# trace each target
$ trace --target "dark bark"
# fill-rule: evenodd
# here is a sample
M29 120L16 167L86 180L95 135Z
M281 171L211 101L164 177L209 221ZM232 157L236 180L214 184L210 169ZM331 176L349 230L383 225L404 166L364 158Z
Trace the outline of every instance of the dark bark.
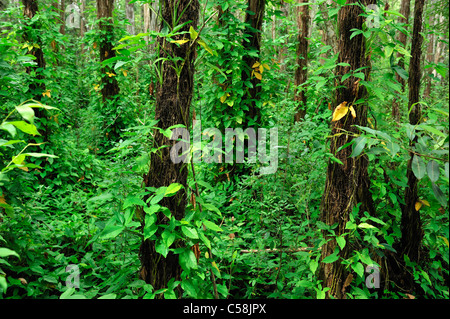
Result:
M98 45L99 47L100 63L108 59L115 57L115 52L113 49L114 37L113 22L112 17L114 6L114 0L97 0L97 18L101 19L99 23L99 28L102 33ZM113 73L115 72L109 67L103 67L100 69L102 86L101 91L103 104L108 100L112 100L120 92L118 83L114 76L109 76L106 72Z
M331 151L338 159L342 161L343 165L331 161L328 163L325 189L321 205L321 219L328 225L338 224L335 233L337 237L344 233L346 224L349 219L349 215L357 204L361 202L360 212L368 211L373 216L374 211L367 170L368 166L368 160L366 156L350 158L352 147L346 147L337 153L337 149L352 140L351 133L359 133L355 125L367 126L367 103L355 105L356 117L354 118L349 114L340 120L333 123L331 135ZM339 10L338 17L339 32L338 49L339 54L338 63L347 63L351 66L338 66L335 71L338 78L356 69L364 67L365 81L369 81L370 64L365 51L365 39L362 34L349 39L352 33L351 29L362 29L364 19L360 14L364 12L358 5L349 5L343 7ZM338 261L333 263L321 264L319 275L324 287L329 287L328 297L341 298L345 297L344 284L347 274L344 266ZM338 82L339 87L336 91L336 103L335 107L343 102L348 102L348 107L356 100L366 97L367 93L365 87L359 85L358 78L351 76L342 83ZM324 232L324 236L331 240L322 246L322 259L332 254L337 246L336 240L329 236L329 232ZM345 259L348 255L348 244L338 255ZM371 0L362 1L363 6L376 2ZM347 4L353 3L353 0L348 0ZM346 130L351 134L345 134Z
M31 74L33 70L36 74L29 85L29 89L34 99L40 101L42 97L42 93L46 90L43 73L42 73L46 66L46 64L42 48L42 42L38 32L39 26L37 21L32 24L30 20L38 13L38 4L37 0L22 0L24 7L23 13L26 20L29 21L29 25L31 28L24 31L23 37L25 41L32 45L37 45L32 48L32 50L27 53L32 55L36 58L33 62L37 62L35 66L26 66L26 73ZM35 113L38 118L42 118L45 117L45 113L44 109L37 108L39 109L35 109ZM42 135L45 141L47 139L47 129L45 124L44 126Z
M195 47L190 47L188 43L179 46L174 43L168 43L165 38L158 38L158 45L165 48L161 52L161 57L171 56L180 58L185 62L179 78L177 76L169 61L165 62L163 68L163 82L158 85L156 95L156 113L155 118L158 122L158 127L164 129L177 124L183 124L189 128L189 113L193 92L193 82ZM157 187L168 186L173 183L180 183L187 189L187 179L188 169L185 163L174 164L170 157L170 149L177 142L168 139L156 130L155 135L155 146L170 145L162 149L156 154L152 153L149 173L144 176L144 183L146 187ZM140 246L141 276L146 282L151 284L155 290L165 288L170 279L180 280L181 269L178 260L178 256L169 251L166 258L155 251L155 242L147 239ZM165 21L173 21L172 17L174 6L178 6L177 13L184 12L178 24L193 21L181 29L181 31L188 31L191 25L196 30L198 21L199 3L195 0L163 0L163 17ZM187 198L185 189L181 189L175 196L163 199L159 204L168 208L173 216L178 220L183 219ZM157 224L166 224L170 220L163 214L159 212ZM176 241L171 248L182 247L182 241ZM176 40L182 39L184 36L172 37Z
M407 255L412 261L419 261L420 253L419 255L421 241L423 236L419 211L415 210L415 204L418 199L418 189L417 187L418 181L411 168L412 161L414 154L410 152L410 159L408 163L407 170L408 185L405 191L405 204L402 208L401 230L402 232L401 247L403 255ZM422 20L424 0L416 0L414 14L413 38L412 43L408 85L409 89L409 98L408 109L411 109L409 120L410 124L415 126L419 124L422 116L421 105L418 103L420 98L421 64L421 47L423 40L421 33L422 29ZM413 149L417 139L410 142L410 148Z
M409 20L410 10L410 0L402 0L399 14L400 13L406 18L399 17L398 22L403 24L407 24ZM392 106L392 116L398 123L400 120L400 103L398 99L395 97ZM403 47L406 48L407 38L407 34L403 33L404 32L399 32L398 36L398 40L402 43ZM405 86L405 81L397 72L396 77L397 81L401 84L401 92L397 92L400 94L404 92ZM398 64L401 68L405 68L404 58L403 54L399 52L396 56L400 59ZM404 26L406 30L408 26Z
M300 85L304 84L307 80L308 47L308 41L307 39L309 31L310 16L309 15L309 5L303 5L296 8L298 32L297 39L298 43L297 45L296 60L297 68L295 72L294 85L295 85L294 98L296 103L297 111L295 115L295 121L297 122L304 118L306 114L307 100L307 95L306 97L307 90L305 86L299 88ZM307 3L307 0L297 0L298 3Z
M260 109L256 106L255 102L261 91L261 86L260 88L261 81L254 76L251 76L252 67L256 62L260 62L259 58L261 47L262 24L264 18L265 0L248 0L248 6L245 18L245 22L247 25L244 33L248 36L244 39L243 44L245 51L256 50L258 56L257 57L246 54L243 59L244 65L244 69L242 72L241 78L243 82L248 81L252 82L252 88L246 87L246 93L242 99L247 103L249 109L246 113L247 117L254 119L255 117L257 118L256 122L260 122Z

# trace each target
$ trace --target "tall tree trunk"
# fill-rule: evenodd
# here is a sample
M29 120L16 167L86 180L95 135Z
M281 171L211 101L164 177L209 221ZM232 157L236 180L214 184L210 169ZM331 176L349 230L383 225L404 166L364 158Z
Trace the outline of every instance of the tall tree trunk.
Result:
M41 100L42 94L46 89L44 81L44 77L42 73L46 66L46 64L43 53L41 40L38 32L29 32L27 28L23 35L24 40L33 46L35 44L29 53L35 57L36 66L27 66L26 71L29 75L34 70L36 75L29 86L29 90L32 94L34 99ZM29 23L30 29L38 29L37 21L32 23L31 20L38 12L38 4L37 0L21 0L24 6L23 13L25 18ZM37 109L35 111L38 118L42 117L46 114L43 109Z
M131 24L127 25L127 32L131 35L135 35L135 18L134 7L134 3L130 3L131 0L126 0L126 17L128 21Z
M61 34L65 34L65 27L66 23L65 19L65 11L66 7L65 4L65 0L61 0L60 9L60 18L61 22L60 31Z
M147 3L144 3L142 8L143 12L143 33L148 33L150 30L150 14L151 14L149 6L151 6ZM148 45L149 40L149 36L145 36L144 39Z
M297 111L295 115L295 121L297 122L304 118L306 114L307 102L306 92L307 90L305 86L299 88L300 85L304 84L307 80L308 47L309 25L310 21L309 10L309 5L296 6L296 13L298 32L297 39L298 41L296 53L296 60L297 68L295 72L295 76L294 83L295 87L294 94L294 99L296 103ZM304 4L308 3L308 0L297 0L297 3Z
M256 50L257 56L250 55L246 54L243 59L244 67L241 74L241 78L243 82L250 81L253 87L246 87L246 93L243 98L248 104L249 109L246 113L247 117L253 119L257 118L256 122L260 122L260 110L255 103L261 91L261 80L251 75L252 67L256 62L260 62L259 58L261 47L261 43L262 25L264 16L265 0L248 0L248 6L245 18L246 27L244 33L248 36L247 39L243 41L243 46L245 51Z
M433 34L429 34L428 37L429 43L428 43L426 59L426 63L432 63L434 62L435 44L435 40L436 36ZM432 82L431 77L433 69L429 67L427 73L426 71L425 84L424 95L422 96L426 99L427 99L429 98L431 93L431 86ZM434 14L430 14L429 19L429 30L433 29L433 25L436 24L434 18ZM433 4L432 0L428 3L433 6ZM431 10L433 9L432 7Z
M410 0L402 0L401 3L400 12L398 12L404 16L404 18L400 16L398 22L404 24L408 24L410 12ZM396 122L400 122L400 105L401 101L396 98L394 98L392 105L392 116ZM407 40L407 34L402 32L398 32L398 39L402 44L404 48L406 48ZM403 94L405 87L405 81L397 72L396 77L397 81L401 84L401 92L398 92L398 94ZM398 52L396 57L400 58L398 65L402 68L405 69L404 56L402 53ZM407 26L404 27L407 29Z
M99 23L99 27L103 34L99 41L99 45L100 63L108 59L115 57L115 52L113 49L114 34L112 17L114 6L114 0L97 0L97 18L101 19ZM103 67L100 69L102 82L102 88L101 90L103 103L114 98L119 92L119 86L115 77L107 74L107 72L111 74L114 71L108 67Z
M287 50L288 42L289 42L287 37L284 44L279 49L278 58L280 65L280 71L281 73L285 72L287 67L285 61ZM281 8L280 8L285 18L284 19L288 20L289 18L289 4L283 1L281 3ZM286 24L286 26L280 30L279 31L280 34L285 34L283 35L289 34L289 28Z
M167 43L166 38L158 38L159 46L166 48L160 52L163 59L169 55L173 58L180 58L184 61L184 65L178 78L171 61L166 61L163 66L163 81L158 84L156 96L156 113L155 118L158 122L158 128L165 129L176 124L183 124L189 128L189 112L194 88L193 81L195 48L187 43L179 46L175 43ZM169 139L156 130L155 135L155 144L159 146L170 145L162 149L157 153L152 153L149 173L144 176L144 183L146 187L157 187L168 186L173 183L179 183L185 187L178 191L175 196L163 199L159 204L169 209L172 215L178 220L183 219L187 200L186 191L188 170L186 165L182 162L178 164L173 163L170 156L170 149L176 142ZM141 245L139 254L141 262L141 278L152 285L155 290L166 288L170 279L180 280L181 269L177 256L170 251L165 258L156 251L155 242L147 238ZM173 21L172 17L174 10L174 6L177 6L177 15L184 11L178 23L182 24L191 21L179 31L189 31L190 26L197 30L199 7L198 0L164 0L162 15L165 21ZM158 213L157 224L167 224L170 220L162 213ZM175 241L172 247L182 247L182 241ZM174 37L175 41L182 39L183 35Z
M346 147L337 153L337 149L353 140L352 133L358 133L358 129L354 125L367 126L367 103L355 105L356 116L355 118L349 113L343 118L333 123L330 145L331 151L343 164L329 161L327 170L326 183L321 205L321 220L328 225L339 224L334 230L337 237L345 232L346 223L349 219L349 215L357 204L361 202L360 211L366 211L374 216L374 211L367 170L368 166L368 160L366 156L350 157L352 151L351 147ZM364 67L365 81L369 81L370 64L365 51L365 39L362 34L356 36L351 39L352 29L362 29L364 18L359 14L364 13L359 6L355 5L342 6L338 14L338 29L339 33L338 50L339 54L338 63L347 63L351 66L337 66L336 71L337 78L336 103L334 107L346 101L349 107L356 100L365 98L367 94L366 88L359 84L359 79L352 76L341 83L339 79L344 75L354 70ZM345 268L338 259L332 263L321 263L319 278L323 280L323 287L329 287L328 297L343 298L345 294L344 282L347 276ZM324 237L330 240L322 246L322 259L332 254L339 248L335 239L328 232L324 231ZM339 253L340 257L344 259L348 257L348 247L346 246ZM376 2L373 0L365 0L360 3L365 6ZM352 4L355 0L347 0L347 4Z
M402 234L401 244L402 254L408 256L411 261L418 261L420 246L423 234L419 212L415 208L415 204L418 199L418 181L411 168L414 154L410 152L410 159L408 163L407 170L408 185L405 190L405 204L402 208L401 228ZM412 40L411 56L409 70L409 77L408 81L409 95L408 109L411 109L409 116L409 121L411 125L415 126L419 124L422 116L421 105L419 104L420 96L421 67L420 63L422 54L421 49L423 38L421 34L422 30L422 20L424 0L415 0L413 33ZM410 148L413 149L417 139L410 142Z

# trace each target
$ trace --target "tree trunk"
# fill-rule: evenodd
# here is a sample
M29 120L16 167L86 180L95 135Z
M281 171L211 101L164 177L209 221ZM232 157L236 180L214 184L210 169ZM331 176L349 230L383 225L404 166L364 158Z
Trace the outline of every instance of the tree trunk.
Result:
M304 5L296 7L298 33L297 38L298 41L296 55L296 60L297 68L295 72L295 76L294 83L295 87L294 94L294 99L296 103L297 111L295 115L295 121L298 122L306 116L307 100L306 94L307 90L305 86L299 88L300 85L304 84L307 80L308 47L308 42L307 38L309 33L309 25L310 21L309 10L309 5ZM308 0L297 0L298 3L308 3Z
M134 3L130 3L131 0L126 0L126 17L128 21L131 24L127 25L127 32L131 35L135 35L135 20L134 7Z
M414 153L410 153L410 159L408 163L407 170L408 185L405 190L405 204L402 208L401 228L402 234L401 244L402 254L408 256L411 261L418 261L420 256L419 254L420 246L423 234L419 212L415 208L415 204L418 199L418 181L411 168ZM418 103L420 99L421 63L421 47L423 40L422 33L422 20L424 0L415 0L414 19L411 54L408 85L409 89L409 98L408 109L412 109L409 115L409 121L411 125L415 126L419 124L422 116L421 105ZM416 142L415 138L410 144L410 148L413 149Z
M36 64L35 66L27 66L26 71L29 75L34 69L36 76L32 81L29 86L29 90L32 94L34 99L41 100L42 94L46 89L44 81L43 82L44 77L41 72L46 68L46 64L43 53L41 40L37 32L32 32L24 31L24 41L30 44L35 44L38 46L34 46L28 54L34 55ZM38 10L38 4L37 0L21 0L24 6L23 13L26 20L29 21L37 14ZM46 113L41 109L36 109L35 111L37 117L42 117ZM31 29L38 29L36 22L32 23L30 22Z
M344 165L329 161L327 171L326 183L321 205L321 220L329 225L339 224L334 230L337 237L344 233L346 224L349 219L349 215L357 204L361 202L360 211L366 211L374 216L374 211L367 170L368 166L368 160L366 156L350 157L352 147L346 147L337 153L337 149L352 140L351 133L359 133L355 125L367 126L367 102L355 106L356 115L354 119L350 113L343 118L333 123L330 145L331 151ZM369 81L370 64L365 51L365 39L362 34L356 36L351 39L352 29L362 29L364 18L360 16L362 9L356 5L342 6L338 14L338 29L339 33L338 50L339 54L338 63L347 63L351 66L337 66L336 73L338 80L336 94L336 106L346 101L349 107L356 100L365 98L367 94L365 87L359 84L359 79L352 76L341 83L339 78L353 70L364 67L365 81ZM345 290L344 283L347 274L344 266L338 260L332 263L321 263L319 278L323 280L323 287L329 287L328 297L341 298L345 297ZM322 259L332 254L339 248L334 237L330 237L328 232L324 231L324 237L329 240L322 248ZM349 249L346 245L339 253L340 258L347 258ZM366 0L361 3L366 6L376 1ZM347 0L347 4L351 4L354 0Z
M406 18L399 17L399 23L408 24L410 12L410 0L402 0L399 14L400 13ZM400 120L400 103L397 98L394 98L392 106L392 116L398 124ZM402 44L404 48L406 48L407 38L407 34L402 32L398 32L398 39ZM401 84L401 92L398 92L398 94L403 94L405 87L405 81L397 72L396 77L397 81ZM402 53L398 52L396 57L400 58L398 65L402 68L405 69L404 56ZM404 27L407 29L407 26Z
M241 74L241 78L243 82L250 81L253 87L246 87L246 93L243 99L247 104L249 109L246 113L247 117L252 119L256 118L256 122L260 122L260 109L255 103L261 91L261 80L251 75L252 67L256 62L260 62L259 58L261 47L261 43L262 25L264 16L265 0L248 0L248 6L245 18L246 27L244 33L248 36L247 39L243 41L243 46L245 51L256 50L257 56L251 56L247 54L243 57L244 67Z
M166 38L158 38L158 44L166 49L161 51L161 57L163 58L169 55L175 58L180 58L185 62L180 75L178 78L173 67L172 62L166 61L163 66L163 81L158 84L156 96L156 113L155 118L158 122L158 128L165 129L176 124L183 124L189 128L189 113L194 87L193 82L195 47L190 47L188 43L179 46L175 43L167 43ZM180 183L186 188L179 190L175 196L163 199L159 204L169 209L172 215L178 220L183 219L187 200L186 191L188 170L186 165L182 162L178 164L173 163L170 157L170 149L176 142L169 139L156 130L155 135L155 144L159 146L168 145L156 154L152 153L149 173L144 176L144 183L146 187L157 187L168 186L173 183ZM170 279L180 280L181 270L177 256L170 251L165 258L156 252L154 240L146 239L141 245L139 254L141 262L141 277L156 290L166 288ZM190 26L197 30L199 3L195 0L164 0L162 14L165 21L173 21L172 16L176 4L178 13L185 11L177 24L181 24L191 21L179 31L189 31ZM167 224L170 220L163 214L159 212L157 224ZM176 241L171 247L182 247L182 241ZM172 38L179 41L184 36L180 35Z
M144 3L143 6L143 33L148 33L150 30L150 10L149 5L148 3ZM149 36L145 36L144 39L148 45L149 40Z
M115 57L115 52L113 49L114 33L112 23L112 17L114 6L114 0L97 0L97 18L101 19L99 23L99 27L103 34L99 41L99 45L100 63L108 59ZM108 67L102 67L100 70L101 74L102 88L101 90L103 103L114 98L119 92L119 86L114 76L110 76L107 72L111 74L115 71Z

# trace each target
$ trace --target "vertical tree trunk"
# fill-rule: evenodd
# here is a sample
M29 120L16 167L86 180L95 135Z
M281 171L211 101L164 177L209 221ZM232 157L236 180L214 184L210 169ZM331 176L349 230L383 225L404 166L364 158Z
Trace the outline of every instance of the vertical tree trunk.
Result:
M414 153L411 153L407 168L408 185L405 190L405 204L402 208L401 229L402 233L401 246L403 255L407 255L412 261L418 261L420 246L423 235L421 224L420 216L419 212L415 210L415 204L418 199L418 189L417 187L418 181L411 168ZM414 19L411 54L408 85L409 89L409 98L408 109L412 109L409 115L409 123L414 126L419 124L422 116L421 106L419 103L420 97L421 65L420 67L421 57L421 47L423 40L422 33L422 20L424 0L415 0ZM416 139L410 142L410 148L413 148L416 142Z
M158 84L156 96L156 113L155 118L158 122L158 127L165 129L176 124L183 124L189 128L189 113L194 87L193 82L195 47L189 48L189 42L179 46L175 43L167 43L166 39L160 38L157 42L166 49L161 51L161 57L172 56L172 58L180 58L185 62L179 78L175 72L172 62L166 61L163 66L163 82ZM181 190L173 197L163 199L159 204L169 209L172 215L178 220L183 219L187 200L186 192L188 168L184 163L175 164L170 159L170 149L176 142L169 139L156 130L155 135L155 144L159 146L168 145L170 146L162 149L156 154L152 153L149 173L144 176L145 187L156 187L167 186L173 183L180 183L186 188ZM177 256L170 251L166 258L156 252L155 243L147 238L141 245L139 254L141 262L141 277L153 286L155 290L165 288L172 277L180 281L181 270ZM182 24L189 21L180 31L188 31L191 26L197 30L199 4L197 0L164 0L162 15L165 21L173 21L172 17L174 10L174 6L177 6L177 15L184 11L178 23ZM168 218L163 214L159 212L157 223L162 224L168 223ZM176 241L173 246L178 247L182 246L182 241ZM175 41L182 39L184 35L174 37Z
M149 5L148 3L144 3L143 6L143 33L148 33L150 30L150 10ZM148 44L149 40L149 38L150 37L146 36L144 38L147 44Z
M135 35L135 20L134 7L134 3L130 3L131 0L126 0L126 17L128 21L131 24L127 25L127 32L131 35Z
M99 45L100 63L108 59L115 57L115 52L113 49L114 33L112 23L112 17L114 6L114 0L97 0L97 18L101 19L99 23L99 27L102 33L102 36L99 41ZM106 73L113 73L113 70L108 67L103 67L100 69L102 82L102 88L101 90L103 103L114 98L119 92L119 86L114 76L110 76Z
M428 38L429 42L428 45L426 59L426 63L430 63L434 62L434 55L435 39L435 35L429 33ZM424 98L427 99L430 97L431 91L431 86L432 82L431 80L432 68L429 68L427 72L426 73L427 75L425 79L425 83ZM433 29L434 19L434 15L430 13L429 22L429 29ZM432 2L429 3L432 4Z
M160 16L159 0L154 0L151 6L149 22L149 30L153 31L157 31L158 29L158 24L160 19L159 14ZM150 44L150 49L153 50L156 48L156 43L152 44Z
M331 151L344 165L329 161L327 170L326 183L321 205L321 220L328 225L339 224L334 230L337 237L343 234L352 209L361 202L360 211L366 211L373 215L374 211L370 187L370 183L367 172L368 160L366 156L350 157L352 151L351 147L346 147L337 153L337 149L352 140L351 133L358 133L354 125L367 126L367 103L355 105L356 116L354 119L349 111L347 116L333 123L330 145ZM338 66L335 71L338 78L336 93L336 103L335 107L343 102L347 102L349 107L356 100L365 98L367 94L365 87L359 84L358 78L352 76L341 83L339 79L344 75L356 69L364 67L365 81L369 81L370 66L365 50L365 39L362 34L356 36L351 39L352 29L362 29L364 18L359 14L364 13L359 6L355 5L342 6L338 14L338 29L339 33L338 50L339 54L338 63L347 63L351 66ZM323 287L329 287L328 297L343 298L345 295L344 284L347 274L344 266L339 259L332 263L321 263L319 278L323 280ZM322 259L334 253L338 247L335 239L324 231L325 238L330 239L322 248ZM345 259L349 253L346 245L339 253L340 257ZM376 2L373 0L365 0L360 3L365 6ZM352 4L355 0L347 0L347 4ZM337 134L349 131L350 134Z
M60 9L60 18L61 22L60 31L61 34L65 34L65 27L66 23L65 18L65 11L66 7L65 4L65 0L61 0Z
M298 33L297 38L298 41L296 53L296 60L297 68L295 72L295 76L294 83L295 87L294 94L294 99L296 103L297 111L295 115L295 121L298 122L306 116L307 100L306 94L307 92L306 86L300 88L298 87L307 81L308 46L308 42L307 38L309 33L309 25L310 21L309 10L309 4L296 7ZM297 0L297 3L307 4L309 0Z
M400 13L406 18L399 17L399 23L408 24L410 12L410 0L402 0L401 2ZM392 106L392 116L396 122L400 122L400 101L395 97ZM402 32L398 32L398 39L402 44L404 48L406 48L407 38L407 34ZM397 92L400 94L404 93L405 85L405 81L397 72L396 77L397 81L401 84L401 92ZM398 65L402 68L405 68L404 55L398 52L396 57L400 58ZM407 29L406 25L404 29Z
M243 82L250 81L252 85L252 88L246 87L246 93L244 96L244 100L247 104L249 108L246 115L250 118L253 119L257 118L256 122L260 122L260 110L255 103L261 91L261 80L251 75L252 67L260 58L262 26L264 16L265 0L248 0L248 6L245 18L245 22L247 25L244 32L249 37L243 41L243 46L246 51L256 50L257 56L250 55L246 54L243 59L244 67L241 74L241 78Z
M278 58L280 65L280 72L285 72L287 67L286 66L285 59L287 51L288 41L288 39L286 39L284 45L282 45L279 49ZM289 18L289 4L283 1L281 3L281 10L285 18L284 19L288 20ZM280 34L288 34L289 32L289 28L286 24L286 26L280 30L279 31Z

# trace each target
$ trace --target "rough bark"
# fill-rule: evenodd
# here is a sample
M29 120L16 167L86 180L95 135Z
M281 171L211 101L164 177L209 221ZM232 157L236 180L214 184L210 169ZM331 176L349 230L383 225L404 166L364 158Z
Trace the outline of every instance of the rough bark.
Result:
M294 83L295 87L294 94L294 99L296 103L297 111L295 115L295 121L297 122L304 118L306 114L307 100L307 95L306 97L307 90L305 86L299 88L300 85L304 84L307 80L308 47L308 39L310 18L309 13L309 5L305 5L296 7L297 23L298 30L297 41L298 41L296 53L296 61L297 67L295 73ZM297 0L297 3L308 3L308 0Z
M406 23L408 24L410 12L410 0L402 0L399 14L400 13L406 18L399 17L398 22L404 24L405 29L407 29ZM396 98L394 98L392 106L392 116L396 122L400 122L400 101ZM398 36L399 43L400 41L405 49L406 48L407 40L407 34L399 31ZM405 86L405 81L397 72L396 76L396 80L401 84L401 92L397 92L401 94L404 92ZM396 56L400 59L398 64L401 68L405 68L404 57L402 53L398 52Z
M360 212L368 211L373 216L374 211L370 187L370 183L367 172L368 160L366 156L350 158L352 147L346 147L337 153L337 149L352 140L351 132L358 133L354 125L367 126L367 103L355 105L356 118L351 117L350 113L339 121L333 122L331 136L331 151L344 165L330 161L328 165L325 189L321 205L321 220L328 225L339 224L334 230L337 237L344 233L346 224L349 219L349 215L357 204L361 202ZM339 33L338 46L338 63L347 63L351 66L338 66L335 71L338 78L356 69L364 67L365 81L369 81L370 65L365 50L365 39L361 34L350 39L353 28L362 29L364 18L359 14L363 13L360 7L355 5L348 5L341 8L338 14L338 29ZM328 297L345 298L345 291L344 282L347 276L345 268L339 260L333 263L321 263L319 278L323 280L323 287L329 287ZM335 107L343 102L348 102L348 107L354 101L365 97L367 93L365 87L359 85L358 78L351 76L342 83L338 80L337 86L342 85L336 91L336 103ZM338 246L335 239L324 231L325 238L330 239L322 248L322 259L333 253ZM346 246L338 255L345 259L348 255L349 248ZM366 5L376 2L371 0L366 0L361 3ZM348 0L346 4L352 4L354 0Z
M158 44L166 49L161 51L161 56L166 58L167 54L173 57L179 57L185 62L179 78L177 76L171 62L166 61L163 66L163 82L158 85L156 95L156 113L155 118L158 122L158 128L165 129L176 124L183 124L189 128L189 111L193 93L193 82L195 49L187 44L179 46L174 43L169 43L163 38L158 38ZM156 252L155 243L147 238L141 245L139 254L141 262L141 278L153 286L155 290L166 288L170 279L180 280L181 269L178 260L178 256L169 251L166 258ZM157 187L168 186L173 183L180 183L187 189L187 181L188 167L183 163L176 164L171 161L170 154L170 149L177 142L168 139L156 130L155 135L155 146L169 145L151 156L151 163L149 173L144 176L144 183L146 187ZM188 31L191 25L196 30L198 21L199 3L195 0L164 0L162 14L165 21L172 21L172 15L174 11L174 5L178 6L177 14L184 11L178 24L193 21L183 27L180 31ZM180 189L175 196L163 199L159 204L169 209L172 215L178 220L183 219L187 198L185 189ZM163 214L159 212L157 223L162 224L168 223L168 218ZM182 241L176 241L171 248L181 247ZM175 41L183 38L183 36L174 37Z
M112 16L114 7L114 0L97 0L97 18L101 19L99 23L99 27L102 33L98 44L99 49L100 63L108 59L115 57L115 52L113 49L114 36ZM109 76L106 72L113 73L112 69L108 67L103 67L100 69L102 80L102 87L101 91L103 103L114 98L119 92L119 86L115 76Z
M261 81L254 76L252 78L251 74L252 66L258 61L259 63L259 58L261 47L262 24L264 18L265 0L248 0L248 6L245 18L245 22L247 25L244 32L247 36L243 42L243 46L246 51L255 50L257 51L257 57L246 54L243 59L244 67L241 74L242 82L249 81L253 84L251 88L246 88L246 93L243 98L248 104L249 109L246 113L247 117L254 119L257 118L256 122L260 122L260 109L256 106L255 102L261 91L261 86L260 88Z
M411 168L412 161L414 154L411 152L407 171L408 185L405 190L405 204L402 208L401 228L402 234L401 244L402 254L407 256L413 261L418 261L420 257L420 247L423 234L421 225L420 214L415 208L415 204L418 199L418 181ZM419 124L422 116L421 105L418 103L420 99L421 63L421 47L423 40L422 33L422 20L424 0L415 0L413 35L409 73L408 85L409 91L409 96L408 109L412 109L409 115L409 121L411 125L415 125ZM416 142L416 139L410 142L410 148L413 148Z

